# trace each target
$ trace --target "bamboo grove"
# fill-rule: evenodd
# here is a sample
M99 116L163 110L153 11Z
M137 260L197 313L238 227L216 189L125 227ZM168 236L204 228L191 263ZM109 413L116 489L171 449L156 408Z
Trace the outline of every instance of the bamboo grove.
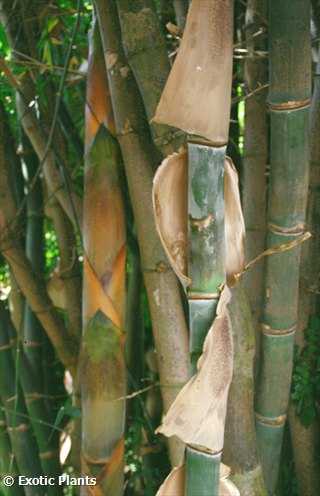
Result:
M177 496L316 496L320 495L319 428L320 372L319 248L320 92L320 2L316 0L23 0L0 0L0 495Z

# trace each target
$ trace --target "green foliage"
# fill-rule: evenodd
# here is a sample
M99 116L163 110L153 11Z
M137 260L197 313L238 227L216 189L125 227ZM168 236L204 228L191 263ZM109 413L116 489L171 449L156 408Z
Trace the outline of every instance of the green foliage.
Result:
M56 234L53 228L52 223L49 219L46 219L44 228L45 232L45 273L48 274L56 267L59 255L59 251Z
M307 427L314 421L318 414L318 404L320 396L320 318L317 316L311 316L308 327L305 331L305 345L300 354L296 348L293 375L291 398L295 406L296 412L300 419L302 424Z

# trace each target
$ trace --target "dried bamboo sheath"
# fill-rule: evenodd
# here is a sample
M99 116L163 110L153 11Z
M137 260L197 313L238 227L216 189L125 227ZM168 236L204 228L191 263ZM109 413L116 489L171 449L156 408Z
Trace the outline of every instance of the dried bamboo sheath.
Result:
M102 47L97 22L94 21L91 39L87 88L85 176L84 211L83 231L85 255L83 293L83 319L84 323L81 360L82 426L82 469L85 474L97 477L99 494L121 495L123 491L124 443L126 380L124 357L124 345L125 265L126 257L124 208L120 180L121 155L117 141L111 134L114 130L113 112L109 93Z
M269 92L269 101L271 120L271 166L268 214L268 225L267 248L295 239L304 232L308 182L308 128L310 89L310 71L311 67L309 30L310 16L310 3L297 0L281 2L270 0L270 72L271 84ZM300 247L296 247L292 250L269 257L266 262L265 305L262 328L262 344L261 363L256 402L258 443L267 487L270 495L274 493L277 480L284 425L286 418L290 388L292 367L294 336L297 319L297 310L299 279Z

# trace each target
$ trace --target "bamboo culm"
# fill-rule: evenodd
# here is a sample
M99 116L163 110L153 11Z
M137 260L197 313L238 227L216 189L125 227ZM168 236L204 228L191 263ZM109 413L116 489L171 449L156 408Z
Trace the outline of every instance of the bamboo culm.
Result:
M308 186L309 158L308 138L310 94L311 85L310 78L311 67L310 52L310 1L302 2L298 0L278 2L271 0L269 4L270 56L270 85L268 97L271 121L271 159L270 188L268 206L268 225L267 248L295 239L304 232ZM261 348L261 359L256 400L256 420L258 443L268 494L273 495L277 481L284 426L286 419L291 380L294 338L297 321L299 278L300 246L288 251L274 255L266 260L265 303L262 326Z
M220 290L226 279L225 270L224 200L224 164L226 147L217 148L189 142L188 147L188 225L189 247L188 274L192 281L188 291L190 334L191 373L195 374L197 362L202 352L204 340L214 319L219 296ZM187 447L186 456L186 484L185 495L218 496L219 490L219 469L221 458L221 453L211 453L203 452L192 447Z

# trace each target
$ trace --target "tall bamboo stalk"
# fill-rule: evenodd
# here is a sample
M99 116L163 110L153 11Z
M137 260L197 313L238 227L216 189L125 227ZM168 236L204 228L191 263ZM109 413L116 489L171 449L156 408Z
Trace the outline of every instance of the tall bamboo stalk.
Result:
M12 351L12 344L10 344L8 332L10 324L7 311L4 302L0 302L0 395L3 403L9 436L20 474L31 477L42 475L42 472L37 443L29 421L26 407L21 387L17 378ZM25 491L26 495L46 494L45 487L31 486L26 486Z
M188 274L192 282L188 290L190 330L190 340L191 370L193 375L196 371L197 362L202 352L205 338L214 319L220 293L220 289L225 282L225 240L224 217L224 164L226 147L214 147L188 142L188 213L189 255ZM203 496L218 496L219 490L219 470L222 452L210 453L188 446L186 453L186 496L192 496L196 494Z
M97 477L99 489L104 493L116 496L123 494L125 409L126 377L124 354L125 286L126 237L124 209L120 180L121 157L117 142L111 133L114 129L112 108L108 88L105 65L97 23L95 21L91 36L87 90L84 219L84 245L85 255L83 297L83 339L81 367L82 373L81 387L82 399L82 456L84 473Z
M319 310L319 298L318 294L319 284L319 273L320 269L319 260L320 239L319 226L320 213L319 209L320 203L319 189L320 185L320 148L319 144L320 122L320 64L318 60L313 80L313 93L310 114L310 174L307 221L307 228L313 233L310 242L302 246L300 280L298 324L295 339L300 354L305 345L304 332L310 323L310 318L318 314ZM314 419L312 423L307 427L303 425L295 410L295 405L291 402L289 413L290 430L295 466L295 470L300 494L304 495L320 493L320 480L319 461L317 455L318 450L319 428L318 419ZM320 17L318 17L318 24L320 21ZM317 34L319 34L319 24Z
M244 160L243 171L241 179L243 208L246 226L246 260L251 260L264 250L266 238L266 187L268 155L268 130L266 100L267 90L264 90L250 96L245 102L244 153ZM245 61L245 79L246 89L249 93L266 84L267 80L267 59L260 53L266 50L266 44L267 0L251 0L247 2L246 17L246 40L248 55ZM244 286L247 291L252 311L257 338L257 353L259 352L260 330L259 325L263 304L263 288L264 262L263 260L244 276Z
M39 321L32 311L27 302L25 302L22 336L22 345L19 376L26 402L27 410L31 419L37 419L31 421L38 445L40 458L44 474L51 476L57 476L61 470L59 460L58 438L51 435L51 428L48 424L54 419L50 415L44 395L43 368L43 352L44 332ZM26 249L26 255L30 261L31 267L39 276L43 277L44 264L43 241L43 207L42 186L39 178L33 189L28 191L27 206ZM23 137L24 160L28 174L28 182L30 185L38 168L38 160L24 135ZM59 487L53 488L49 486L48 490L49 495L61 492Z
M12 450L10 439L8 434L6 418L5 419L4 408L0 400L0 479L5 475L10 475L14 477L18 475L18 469L15 458L14 454ZM22 487L15 483L11 488L7 487L3 484L1 480L0 485L0 491L6 496L23 496L24 492Z
M181 45L157 109L155 117L156 122L166 123L187 131L190 135L188 145L188 205L186 214L188 218L188 238L184 232L183 221L179 227L179 222L173 223L171 231L177 230L177 239L168 241L167 250L169 258L188 287L187 294L189 305L191 372L194 376L180 394L158 431L168 436L175 434L185 440L190 439L191 421L187 404L200 390L201 365L198 360L203 351L204 342L215 318L221 290L226 281L226 264L224 210L224 176L226 149L229 127L232 72L233 10L232 2L195 0L191 5ZM185 495L218 495L221 453L223 444L224 416L223 411L231 378L232 360L232 343L224 349L220 349L222 363L221 370L225 367L225 374L217 388L225 393L221 402L217 398L215 407L207 408L211 412L219 411L219 422L212 420L212 436L220 434L212 443L193 436L187 445L186 456ZM187 241L188 250L188 278L180 263L183 258L183 245ZM160 218L164 205L160 206L159 191L154 196L155 215ZM175 156L170 156L161 167L162 171L168 170L169 163L175 160ZM180 212L171 214L182 218L185 200L181 198ZM180 189L179 196L183 197L182 175L180 184L175 187ZM212 110L214 118L202 108L204 104ZM168 183L168 190L174 190L173 178ZM201 423L201 419L197 416L192 420ZM197 426L199 432L204 433L203 427ZM161 238L166 245L165 237L161 233ZM227 340L228 328L223 335ZM210 439L210 429L205 433ZM172 248L177 241L179 246ZM180 158L183 164L183 153Z
M310 56L310 2L297 0L280 2L271 0L269 6L270 52L270 80L269 101L271 121L271 161L270 188L268 210L268 229L267 246L271 247L295 239L304 232L308 184L308 166L309 152L308 143L310 92L311 85L310 78L311 61ZM269 494L273 494L277 480L284 425L286 419L291 379L294 337L297 321L300 251L297 247L289 251L269 257L266 262L265 305L262 327L262 342L261 363L256 402L256 412L258 443L266 482Z
M136 84L126 60L121 44L120 27L114 0L96 1L100 30L104 49L110 89L115 116L117 134L122 152L137 229L144 280L151 312L153 332L159 361L159 371L165 412L167 411L181 387L189 379L187 330L177 281L173 272L170 268L156 232L152 211L152 183L153 175L152 166L153 158L150 149L150 139L144 114L140 112L143 107ZM175 465L181 462L182 453L181 446L174 440L170 445L170 459Z
M266 490L263 478L262 470L257 451L254 409L254 377L255 331L248 298L241 283L232 290L233 296L229 308L233 334L234 346L234 372L229 394L226 422L225 441L223 457L223 461L231 468L232 478L240 492L241 496L266 496Z
M26 297L32 310L37 316L43 327L47 333L64 365L74 374L77 361L77 343L74 338L68 335L63 322L61 318L52 306L51 301L48 296L43 279L38 277L32 269L30 262L26 256L21 245L19 225L20 219L16 216L17 210L10 182L9 165L5 158L5 151L6 135L10 130L5 125L5 114L2 105L0 105L0 159L1 163L0 172L0 183L2 192L0 206L0 227L1 231L0 242L0 247L4 257L10 266L17 284Z

